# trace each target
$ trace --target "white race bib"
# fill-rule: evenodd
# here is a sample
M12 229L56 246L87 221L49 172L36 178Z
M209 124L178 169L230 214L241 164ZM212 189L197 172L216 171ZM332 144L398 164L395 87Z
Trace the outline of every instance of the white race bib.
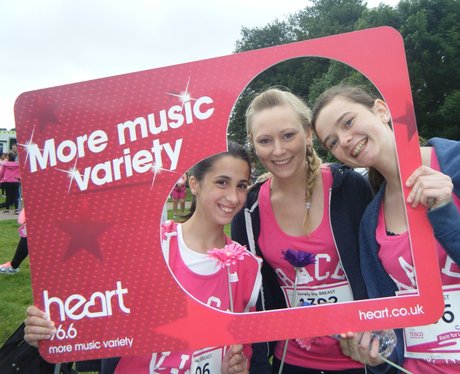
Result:
M207 348L194 352L192 356L191 367L190 374L208 374L221 373L221 367L225 351L224 347L220 347L216 348L214 347L212 348Z
M312 286L308 287L304 286L298 286L296 291L295 306L299 305L300 303L305 302L314 305L329 303L335 303L349 301L353 301L352 293L347 281L343 281L338 283L318 286L316 287ZM294 290L294 286L282 286L288 307L292 307L291 302Z
M427 326L409 327L404 329L405 349L405 357L409 358L432 359L447 359L460 360L460 285L445 285L443 289L445 308L442 317L435 323ZM405 291L396 293L399 295L403 294L406 295L410 292Z

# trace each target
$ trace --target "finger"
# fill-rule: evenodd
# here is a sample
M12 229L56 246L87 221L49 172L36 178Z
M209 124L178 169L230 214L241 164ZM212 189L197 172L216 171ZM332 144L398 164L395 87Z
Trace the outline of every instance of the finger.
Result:
M423 166L418 167L409 177L406 181L406 186L409 187L413 186L415 184L417 180L420 176L425 175L431 174L434 170L426 166L422 165Z
M243 345L241 344L235 344L230 347L230 350L234 353L232 354L242 353L243 351Z
M242 353L238 353L233 356L229 363L229 371L232 373L237 373L244 372L247 368L247 361L245 357Z
M27 308L26 311L27 316L34 316L41 317L47 319L47 317L46 313L42 311L38 308L36 306L32 305Z
M452 190L453 186L449 179L443 181L431 179L427 179L416 184L411 192L412 206L414 207L420 203L427 208L433 208L438 207L452 200ZM408 203L410 200L408 198Z
M345 356L350 357L351 355L350 349L349 347L348 340L344 339L341 339L339 342L342 352Z
M33 326L42 327L46 327L50 329L51 329L55 328L55 324L51 321L42 317L43 316L30 316L25 319L25 323L26 327L35 327Z
M239 365L245 361L245 359L242 353L236 353L238 354L234 354L229 361L229 365L232 366Z
M378 338L376 337L373 338L370 349L370 355L371 359L375 360L376 359L379 357L379 347L380 343Z
M28 343L38 340L44 340L51 339L54 334L56 333L56 329L52 328L42 327L32 326L34 327L26 326L24 330L24 338Z
M230 347L227 351L225 355L227 360L230 363L232 359L234 356L240 354L238 353L242 353L243 347L242 345L238 344L234 345L231 345Z
M361 352L366 353L368 352L371 342L372 336L370 332L365 332L364 334L363 332L361 339L359 343L359 348Z
M355 336L354 341L356 345L359 345L364 337L365 333L366 332L358 332L360 333L355 333Z
M407 201L408 203L412 203L417 206L420 201L427 207L430 207L429 198L433 198L438 202L450 201L453 188L453 186L451 178L443 173L424 166L424 173L419 175L409 183L412 187L412 189L408 196Z

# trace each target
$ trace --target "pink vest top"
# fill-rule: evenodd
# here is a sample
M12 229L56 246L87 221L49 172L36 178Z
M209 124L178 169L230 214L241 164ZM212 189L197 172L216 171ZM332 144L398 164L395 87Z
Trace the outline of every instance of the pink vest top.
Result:
M298 236L291 236L285 233L277 223L272 207L270 197L270 187L271 179L266 181L261 187L259 194L259 200L261 228L258 243L265 259L275 271L278 276L278 281L286 299L287 305L290 305L295 277L295 269L282 257L282 251L288 249L299 249L308 251L316 255L316 262L301 269L298 275L298 280L296 304L303 301L313 304L331 302L352 301L351 289L344 273L331 230L329 211L329 194L332 184L332 176L329 167L325 166L320 169L324 188L323 211L323 217L320 224L310 235ZM363 367L360 363L354 361L342 354L339 344L336 340L329 337L319 337L309 340L307 344L303 341L290 340L286 357L286 362L292 365L316 369L337 370ZM277 343L275 351L277 357L281 359L284 341Z

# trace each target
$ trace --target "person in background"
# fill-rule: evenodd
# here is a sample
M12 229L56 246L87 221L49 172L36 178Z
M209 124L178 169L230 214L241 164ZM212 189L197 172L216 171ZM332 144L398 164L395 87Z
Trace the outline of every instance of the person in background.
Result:
M25 212L24 207L20 212L18 218L18 222L21 226L19 227L18 231L20 238L14 255L11 261L0 265L0 274L14 274L18 272L20 265L28 255L27 232L26 227L25 216Z
M369 167L369 177L377 193L363 216L360 232L360 256L362 270L369 296L373 298L394 296L403 291L417 290L417 279L412 257L405 211L420 205L424 206L437 241L436 248L445 300L453 300L447 303L445 312L457 314L459 309L449 310L460 297L460 142L446 139L434 138L421 148L422 163L407 180L401 182L397 160L397 156L389 109L383 100L373 97L362 88L351 86L335 86L322 93L316 101L313 112L313 127L320 141L337 159L353 167ZM444 345L433 340L450 332L453 327L442 318L434 324L416 328L420 334L416 342L403 330L398 330L397 363L413 373L440 373L447 374L460 372L460 335L456 334ZM359 344L362 333L350 333L343 343L344 352L362 362L380 363L379 359L371 356L366 348ZM403 196L402 183L412 190L405 202Z
M0 181L2 185L5 190L6 197L5 208L4 213L9 213L10 206L14 206L16 215L18 212L20 179L19 164L15 159L15 156L13 152L8 153L8 160L3 162L0 167Z
M17 144L12 144L11 147L11 151L14 155L15 157L15 161L18 161L18 153Z
M4 161L8 161L8 154L6 153L2 153L0 156L0 168ZM5 189L0 179L1 196L4 197L6 197L6 194ZM0 203L0 208L4 208L6 205L4 201L1 205Z
M185 211L186 188L187 174L183 174L178 180L173 188L171 193L173 213L173 218L182 217Z

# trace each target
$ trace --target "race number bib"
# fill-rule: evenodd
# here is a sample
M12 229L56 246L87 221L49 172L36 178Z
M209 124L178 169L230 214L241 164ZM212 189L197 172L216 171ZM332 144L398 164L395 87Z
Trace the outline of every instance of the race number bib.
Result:
M295 302L295 306L304 303L308 303L312 305L316 305L328 303L335 303L349 301L353 301L352 293L347 281L343 281L338 283L314 287L312 286L308 287L304 286L297 287ZM291 303L294 290L294 286L284 286L282 287L288 307L292 307Z
M445 307L443 315L438 321L431 325L405 328L404 330L405 348L405 357L410 358L433 359L449 359L458 360L460 356L460 285L451 285L449 286L443 286L443 291ZM402 294L406 295L411 292L397 292L398 295Z
M223 359L225 352L225 347L221 347L217 348L207 348L194 352L192 356L191 367L190 374L207 374L220 373Z

